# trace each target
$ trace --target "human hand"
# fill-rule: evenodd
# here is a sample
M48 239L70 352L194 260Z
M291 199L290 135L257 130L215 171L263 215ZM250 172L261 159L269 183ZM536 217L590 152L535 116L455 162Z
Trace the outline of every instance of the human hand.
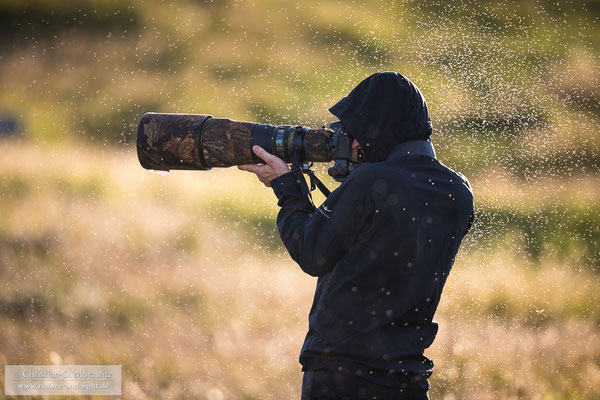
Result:
M266 186L270 188L270 183L273 179L291 171L290 168L286 162L276 156L269 153L261 147L255 144L252 149L256 155L266 162L266 164L260 165L251 164L239 165L238 169L255 173L260 181Z

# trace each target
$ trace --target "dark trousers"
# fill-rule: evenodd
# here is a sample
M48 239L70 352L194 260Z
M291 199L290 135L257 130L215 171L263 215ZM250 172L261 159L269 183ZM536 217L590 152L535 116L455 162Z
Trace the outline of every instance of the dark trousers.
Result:
M393 389L371 383L363 378L338 374L332 371L326 370L316 370L314 371L305 371L303 378L301 400L370 400L374 399L379 400L430 400L427 391L411 391L399 389Z

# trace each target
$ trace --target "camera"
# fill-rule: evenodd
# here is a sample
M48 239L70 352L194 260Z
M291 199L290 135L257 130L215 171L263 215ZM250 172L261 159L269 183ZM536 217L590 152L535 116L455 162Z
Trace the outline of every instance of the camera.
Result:
M314 129L309 127L284 125L278 126L218 118L214 118L210 115L156 113L150 112L143 115L138 126L136 143L138 158L142 167L148 169L168 171L172 169L189 170L208 170L214 167L227 167L244 164L263 163L251 150L253 145L259 145L269 152L289 163L299 163L301 168L306 169L310 163L334 161L334 165L328 169L328 174L338 181L342 181L361 161L360 151L352 148L352 138L339 121L330 124L329 128Z

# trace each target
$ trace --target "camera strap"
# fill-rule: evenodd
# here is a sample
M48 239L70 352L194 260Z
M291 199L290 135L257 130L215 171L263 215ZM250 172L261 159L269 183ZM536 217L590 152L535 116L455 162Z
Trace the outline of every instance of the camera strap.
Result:
M299 150L295 150L292 155L291 159L292 165L292 172L301 186L302 193L309 196L310 202L314 205L311 193L317 186L326 198L331 194L331 192L314 173L314 171L310 169L310 166L304 167L300 161L300 157ZM310 184L310 190L309 188L303 175L303 174L307 174L309 176Z
M292 172L296 178L301 187L302 193L310 196L310 191L308 187L304 178L303 173L302 163L300 162L300 158L299 151L295 150L291 157L291 162L292 166L291 168ZM312 197L311 200L312 203Z
M318 187L325 197L327 197L332 193L315 174L313 170L309 169L308 169L304 171L308 176L309 174L310 185L311 191L315 190L315 186Z

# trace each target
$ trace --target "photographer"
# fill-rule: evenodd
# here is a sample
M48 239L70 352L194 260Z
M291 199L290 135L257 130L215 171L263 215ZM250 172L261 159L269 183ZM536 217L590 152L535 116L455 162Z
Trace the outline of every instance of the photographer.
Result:
M309 329L300 356L303 372L302 399L426 399L434 363L422 353L432 344L437 332L437 324L433 318L444 285L463 237L469 229L473 216L473 194L465 177L443 165L436 158L429 138L432 131L427 105L418 88L400 73L382 72L368 77L329 110L339 119L353 141L353 148L361 148L365 160L316 210L286 162L255 145L252 150L267 163L263 165L243 165L239 168L255 173L264 184L273 188L280 207L277 224L282 240L291 256L307 274L318 277L314 300L309 317Z

